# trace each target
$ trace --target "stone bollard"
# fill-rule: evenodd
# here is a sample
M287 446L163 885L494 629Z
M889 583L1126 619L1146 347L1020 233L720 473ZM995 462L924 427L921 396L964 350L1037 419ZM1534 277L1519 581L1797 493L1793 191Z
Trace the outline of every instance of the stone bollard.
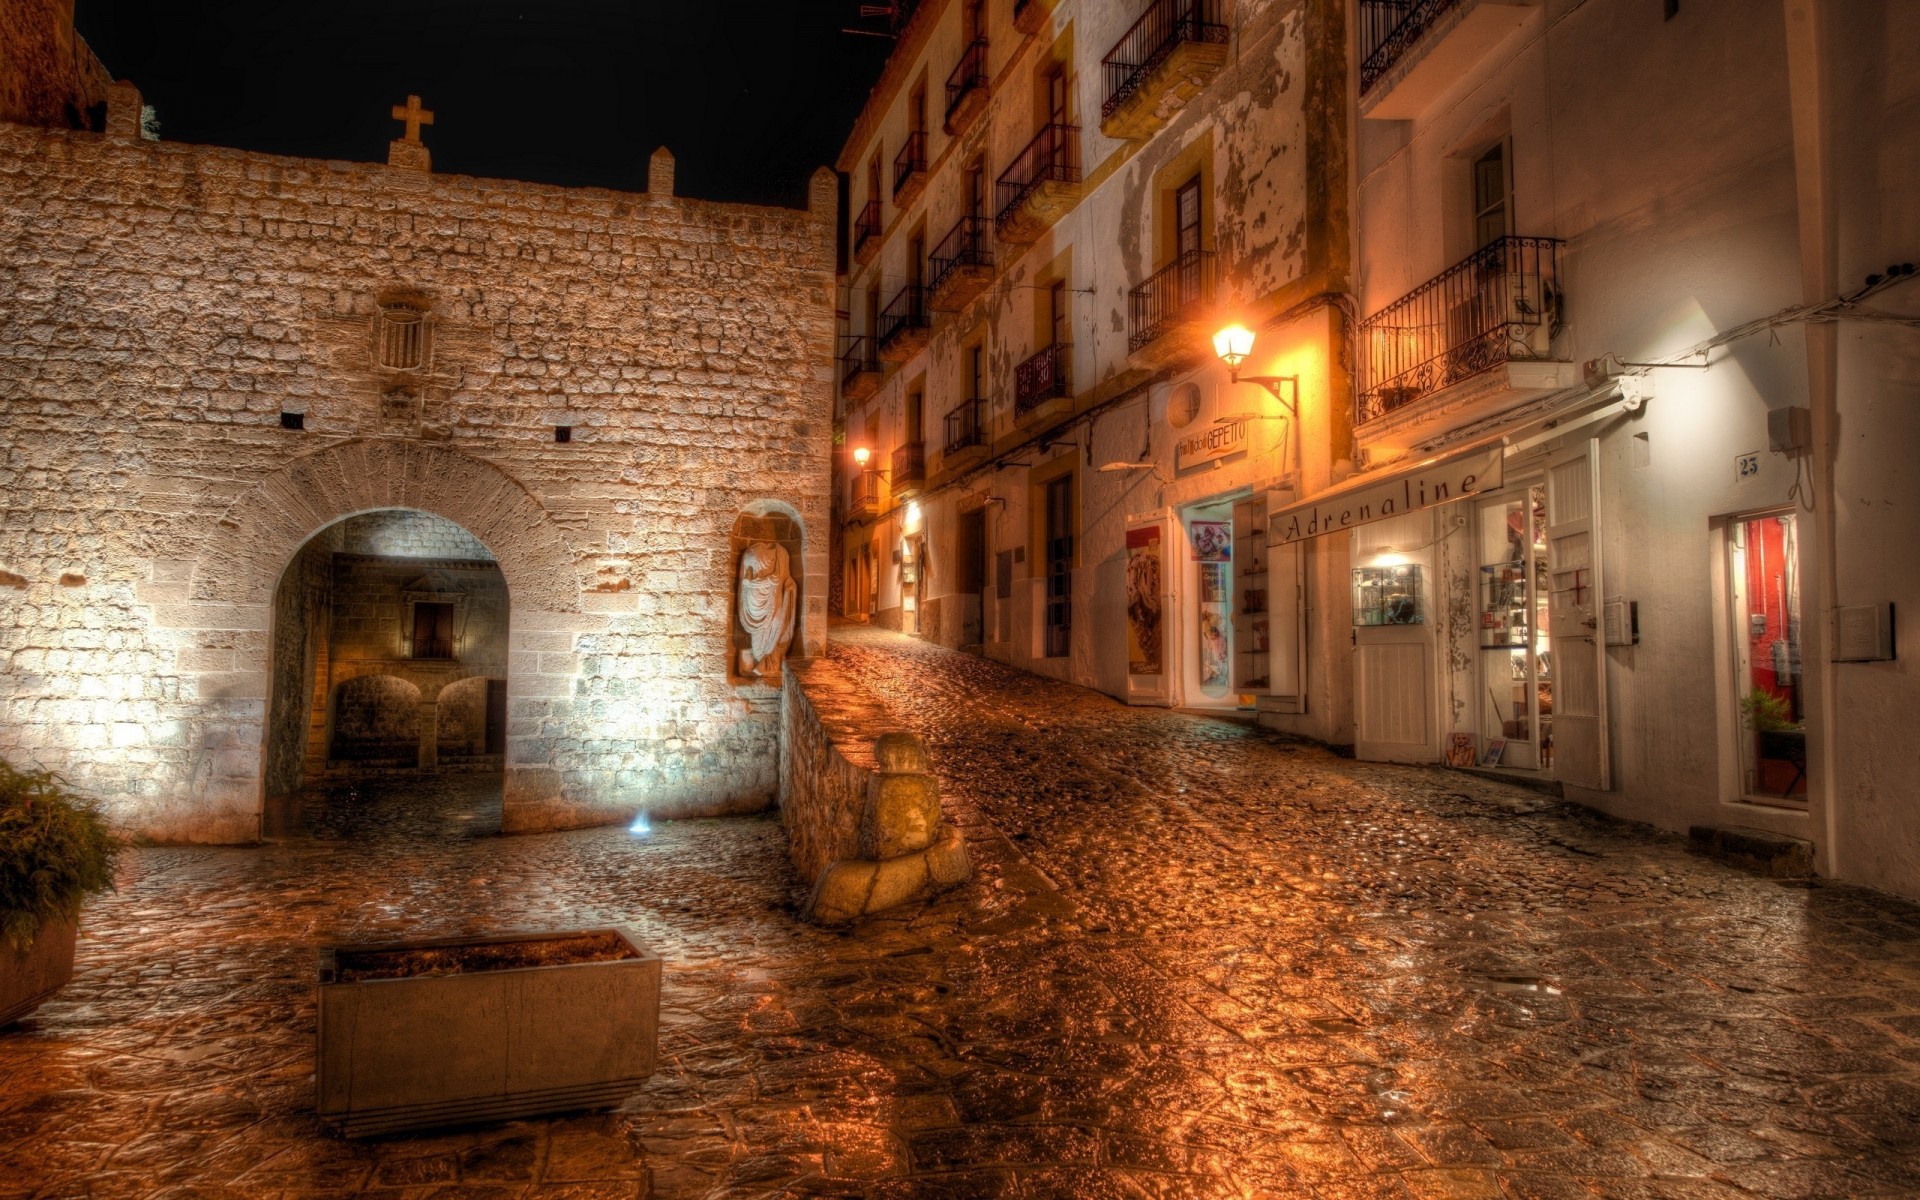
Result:
M842 923L902 904L964 881L972 870L960 831L942 822L938 780L931 774L924 745L911 733L893 732L876 739L874 749L876 768L869 778L859 831L859 858L836 861L820 874L805 914L822 923Z

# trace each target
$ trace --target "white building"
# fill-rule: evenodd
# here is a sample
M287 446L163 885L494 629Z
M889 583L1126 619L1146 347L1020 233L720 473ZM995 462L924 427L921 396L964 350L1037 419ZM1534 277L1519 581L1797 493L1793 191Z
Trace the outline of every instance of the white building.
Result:
M1352 552L1355 601L1328 621L1352 620L1356 750L1362 757L1419 762L1469 757L1562 786L1570 799L1662 827L1745 826L1812 840L1821 873L1920 895L1920 757L1903 718L1920 706L1914 656L1878 635L1893 613L1920 611L1919 486L1908 463L1920 446L1920 330L1876 316L1920 312L1920 286L1898 281L1851 309L1832 304L1920 253L1920 8L1893 0L1545 0L1359 0L1355 15L1354 276L1358 305L1354 429L1360 473L1275 521L1276 540L1333 532Z

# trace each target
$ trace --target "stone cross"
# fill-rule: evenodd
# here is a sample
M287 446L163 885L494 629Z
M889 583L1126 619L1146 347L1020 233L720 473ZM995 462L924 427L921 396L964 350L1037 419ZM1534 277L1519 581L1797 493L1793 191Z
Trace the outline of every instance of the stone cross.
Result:
M421 107L421 99L416 95L409 95L404 106L397 105L392 107L392 119L406 123L405 141L416 143L420 143L420 126L434 124L434 113Z

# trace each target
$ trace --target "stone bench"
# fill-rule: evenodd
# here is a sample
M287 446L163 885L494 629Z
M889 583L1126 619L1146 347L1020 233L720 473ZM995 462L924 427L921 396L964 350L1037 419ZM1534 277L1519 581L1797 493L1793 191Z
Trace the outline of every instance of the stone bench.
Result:
M822 923L842 923L922 898L966 880L972 871L961 832L943 820L937 778L929 773L926 749L915 735L901 731L889 712L844 677L829 657L784 664L781 705L780 804L794 865L814 887L804 915Z

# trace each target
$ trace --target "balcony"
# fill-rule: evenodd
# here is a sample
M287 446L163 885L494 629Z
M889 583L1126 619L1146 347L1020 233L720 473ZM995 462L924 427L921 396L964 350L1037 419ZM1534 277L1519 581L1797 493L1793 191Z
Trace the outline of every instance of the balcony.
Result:
M996 232L999 242L1012 245L1026 245L1038 240L1053 223L1080 199L1081 174L1077 126L1048 123L998 178Z
M883 361L904 362L923 350L929 340L930 312L927 306L925 289L917 284L909 284L901 289L880 313L877 331L877 354Z
M1013 11L1013 23L1016 29L1023 34L1030 35L1038 33L1046 26L1054 8L1054 0L1015 0Z
M890 487L894 500L905 500L918 495L924 490L926 479L924 443L919 441L904 443L894 450L891 458Z
M1507 236L1497 240L1362 322L1358 328L1359 375L1354 424L1380 420L1433 393L1511 364L1550 363L1551 344L1560 329L1562 301L1557 274L1558 239ZM1555 364L1549 371L1522 370L1492 384L1497 390L1540 391L1571 383L1571 364Z
M974 39L963 52L958 64L949 77L946 86L947 101L944 129L950 135L958 135L986 106L989 82L986 38Z
M881 472L873 469L865 469L852 474L848 513L850 517L871 517L878 514L880 503Z
M880 245L882 228L880 201L877 197L869 200L856 216L853 227L854 258L862 267L870 262Z
M1195 251L1181 256L1129 292L1129 360L1137 367L1155 367L1202 351L1216 295L1216 255L1210 251Z
M1168 122L1190 99L1205 87L1227 62L1230 27L1223 21L1225 0L1155 0L1102 61L1106 97L1102 105L1101 132L1113 138L1143 140Z
M989 448L986 423L986 401L982 398L965 400L945 417L945 441L943 449L943 467L950 471L961 469L985 459Z
M893 194L896 208L904 208L912 203L924 186L927 178L927 135L925 131L913 131L908 134L893 164Z
M980 293L992 279L993 263L988 221L983 216L967 216L961 218L929 255L929 277L928 304L937 311L958 311Z
M840 368L841 394L844 400L850 403L856 403L870 396L878 389L883 373L872 338L864 335L842 335L838 360Z
M1358 32L1360 109L1365 118L1402 120L1418 116L1447 89L1471 72L1472 66L1525 22L1540 0L1359 0Z
M1057 416L1064 416L1071 408L1072 394L1070 372L1072 344L1054 344L1044 348L1017 365L1015 372L1015 419L1024 427L1037 426Z

